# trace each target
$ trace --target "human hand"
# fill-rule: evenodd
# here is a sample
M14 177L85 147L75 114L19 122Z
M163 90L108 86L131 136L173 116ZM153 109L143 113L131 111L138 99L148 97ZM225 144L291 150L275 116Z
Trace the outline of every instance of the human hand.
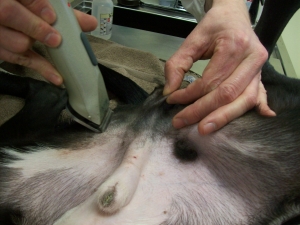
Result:
M268 107L266 92L261 82L260 78L261 68L268 57L267 52L260 42L252 29L246 7L243 0L214 0L212 8L207 13L203 19L190 34L176 53L166 62L165 69L166 83L164 91L164 95L171 94L167 99L168 104L185 104L192 103L174 117L172 123L175 128L181 128L199 122L198 129L200 134L208 134L219 129L234 119L240 116L252 108L256 106L261 115L270 116L275 116L275 113ZM178 90L185 73L189 70L194 62L200 59L207 59L212 58L203 72L202 78L197 80L184 89Z
M31 49L32 45L36 40L50 47L57 47L61 41L61 35L50 25L56 21L56 15L48 0L0 0L0 59L12 63L28 67L35 70L52 83L59 85L63 82L62 78L58 72L47 60ZM91 16L75 10L75 14L83 31L90 31L96 28L97 22L95 18Z

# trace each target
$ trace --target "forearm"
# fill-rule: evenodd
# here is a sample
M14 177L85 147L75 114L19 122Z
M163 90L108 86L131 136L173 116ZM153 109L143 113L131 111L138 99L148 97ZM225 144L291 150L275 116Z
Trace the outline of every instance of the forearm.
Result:
M229 9L238 8L242 12L243 12L248 15L248 11L245 2L245 0L205 0L205 2L204 9L206 13L213 7L220 6L222 6ZM230 7L230 5L236 6L234 7Z
M245 0L181 0L182 4L186 10L194 16L198 22L200 22L206 13L213 7L217 7L219 6L224 8L224 10L227 9L228 11L233 10L231 13L235 13L239 14L242 12L245 16L249 17L248 14L247 8L245 2ZM237 10L237 12L233 12L236 10Z

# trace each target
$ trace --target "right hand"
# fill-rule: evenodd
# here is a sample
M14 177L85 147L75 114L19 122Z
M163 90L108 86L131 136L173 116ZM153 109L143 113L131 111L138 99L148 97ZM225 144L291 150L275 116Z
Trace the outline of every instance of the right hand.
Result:
M212 7L183 43L176 53L166 62L165 67L166 84L164 91L164 95L169 95L166 101L170 104L190 104L173 118L172 125L178 129L193 124L198 123L198 130L200 134L205 135L213 132L221 128L234 119L242 115L249 110L256 107L261 115L268 116L275 116L276 114L267 106L267 95L261 80L261 69L268 57L267 51L262 45L251 27L250 21L247 9L243 0L214 0ZM178 90L185 74L197 60L207 59L211 59L202 74L202 79L198 79L186 88Z
M57 47L61 41L61 35L50 25L56 21L56 15L48 0L0 0L0 60L1 60L31 68L39 73L46 79L56 85L60 85L63 81L62 78L56 69L52 66L50 62L31 49L34 42L38 41L50 47ZM75 14L83 31L91 31L95 29L97 25L97 20L93 17L75 10Z

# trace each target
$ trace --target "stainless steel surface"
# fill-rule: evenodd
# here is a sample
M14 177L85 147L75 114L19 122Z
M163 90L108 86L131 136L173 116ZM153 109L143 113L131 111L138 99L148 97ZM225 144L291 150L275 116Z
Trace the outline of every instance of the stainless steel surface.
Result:
M153 8L157 10L161 11L167 15L171 12L175 13L176 16L177 12L179 14L184 15L184 17L189 17L194 18L185 10L186 9L182 6L181 1L176 0L174 6L166 6L147 1L148 0L143 0L145 1L141 1L141 6L145 8Z
M126 27L115 25L113 25L113 31L112 36L110 40L123 45L129 47L149 52L157 56L158 58L166 60L178 49L184 40L183 38L176 37L168 35L161 34L153 32L147 31Z
M74 0L71 4L73 8L74 8L81 11L86 13L90 12L90 11L92 7L92 0Z
M126 27L115 25L113 25L113 29L112 36L110 40L125 46L141 50L147 52L151 53L160 59L165 60L169 59L176 51L180 47L184 40L183 38L176 37L143 30ZM196 73L201 75L204 69L208 62L208 60L203 60L195 62L191 70Z
M175 8L167 7L151 2L141 1L139 7L126 7L118 4L118 0L112 0L114 4L114 11L113 22L114 24L129 27L145 30L151 31L159 33L171 35L179 37L185 37L193 30L197 23L194 17L183 9L179 7ZM72 7L86 13L91 13L92 1L90 0L74 0L72 3Z
M177 10L186 12L185 8L182 5L182 4L181 0L141 0L142 3L148 4L156 6L162 6L170 8Z
M131 8L123 6L118 4L117 0L112 0L114 4L114 7L119 8L123 8L128 10L137 11L154 14L177 19L189 21L194 22L196 23L196 19L189 13L185 10L177 0L174 8L162 6L157 4L153 4L141 1L141 3L139 7L131 7ZM91 10L92 0L74 0L72 3L72 7L84 12L88 12Z
M116 8L123 8L129 10L137 11L147 13L163 16L186 21L195 22L196 24L196 19L190 14L184 10L169 7L159 6L161 5L150 4L142 2L141 3L139 7L130 8L122 6L117 4L117 0L113 0Z
M184 40L184 38L176 36L173 36L156 32L148 31L144 28L137 29L122 25L122 26L114 24L113 27L112 36L110 40L125 46L141 50L146 52L150 52L157 57L163 60L169 59L182 44ZM138 7L134 7L130 8L118 5L117 0L113 0L115 9L122 9L116 12L124 11L131 12L132 12L132 15L138 15L134 12L140 12L143 14L149 14L155 17L161 17L170 18L171 21L174 21L175 27L178 23L178 21L183 21L189 24L196 24L196 21L192 15L184 11L174 9L172 10L168 7L158 7L151 5L143 3ZM84 11L91 9L91 1L83 0L74 0L71 6L74 6L78 9ZM196 73L201 74L208 62L208 60L195 62L191 70ZM177 27L178 30L182 29L182 25L185 23L178 24ZM139 17L135 19L142 25L145 23L139 21ZM114 20L117 15L114 12ZM166 28L163 23L163 29L167 29ZM155 25L159 26L160 24Z

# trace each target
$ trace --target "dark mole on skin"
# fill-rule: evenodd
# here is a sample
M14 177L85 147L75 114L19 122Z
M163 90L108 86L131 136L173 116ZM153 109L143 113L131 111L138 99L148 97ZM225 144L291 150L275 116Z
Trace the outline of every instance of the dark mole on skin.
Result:
M176 158L182 161L189 162L194 161L198 158L198 154L194 147L188 142L186 140L180 139L176 139L174 143L174 154Z

